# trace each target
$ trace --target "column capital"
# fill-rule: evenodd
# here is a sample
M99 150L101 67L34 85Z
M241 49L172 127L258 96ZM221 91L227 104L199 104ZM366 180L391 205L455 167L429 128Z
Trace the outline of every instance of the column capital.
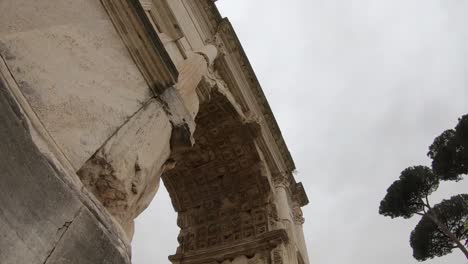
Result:
M287 173L283 172L281 172L273 175L273 183L275 188L288 188L290 184L289 178Z

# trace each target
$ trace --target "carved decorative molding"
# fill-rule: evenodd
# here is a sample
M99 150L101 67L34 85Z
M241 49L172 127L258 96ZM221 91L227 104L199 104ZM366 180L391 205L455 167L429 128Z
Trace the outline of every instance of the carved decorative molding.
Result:
M248 258L247 264L264 264L268 263L268 256L265 255L267 254L258 253L253 257L249 259Z
M232 26L227 18L222 18L213 0L187 0L185 2L191 9L201 29L201 34L205 39L205 44L212 44L217 46L218 50L221 54L230 55L240 67L241 73L247 82L249 91L250 89L260 107L261 115L265 117L266 124L276 144L288 171L293 171L295 166L291 156L282 136L281 132L253 69ZM234 80L230 71L235 70L226 65L226 58L220 57L218 65L216 69L222 71L223 79L227 82L230 89L234 88L236 85L232 83ZM236 101L242 106L245 111L249 111L245 96L237 91L231 90L232 94L236 97ZM225 78L231 74L231 78Z
M288 188L290 185L290 177L287 173L283 172L284 173L278 173L273 175L273 183L275 188Z
M218 31L219 36L218 39L222 41L222 44L218 44L221 51L224 51L231 55L235 59L241 70L247 82L259 105L268 127L272 134L274 140L278 146L280 152L286 165L288 170L293 171L295 167L294 163L285 143L280 130L258 80L248 59L233 28L228 19L224 18L223 20L218 22ZM243 98L235 98L239 100ZM224 71L228 70L226 67ZM233 94L237 94L234 91Z
M184 0L184 4L186 4L193 13L194 17L198 22L199 28L201 31L200 33L205 40L209 39L216 34L217 27L219 22L222 18L216 6L212 0Z
M295 224L299 225L303 225L305 221L302 210L300 207L296 206L297 207L294 207L292 211L293 215L293 220Z
M175 170L167 172L163 177L169 190L174 190L173 194L182 187L186 188L189 186L177 185L177 181L182 180L188 184L197 184L195 175L207 177L206 181L210 182L218 176L226 175L220 183L235 175L239 177L243 174L255 174L255 178L248 178L247 181L237 183L247 186L250 181L255 185L259 184L256 179L261 173L260 160L252 140L256 137L250 123L245 124L231 104L222 94L215 92L210 97L210 101L200 107L199 113L196 119L197 128L194 135L196 144L191 148L179 153L173 153L173 160L181 160ZM204 196L190 192L198 192L197 188L188 188L187 192L181 191L174 197L173 202L177 211L181 211L198 200L202 202ZM216 188L213 182L213 189L206 193L206 197L221 193L226 195L226 190ZM225 184L230 188L230 192L239 192L235 185ZM262 189L269 188L265 176L265 180ZM192 177L185 177L188 173ZM239 182L240 178L235 180Z
M245 255L253 255L257 252L259 252L273 249L279 245L288 243L289 239L287 233L284 229L280 229L267 232L254 238L236 243L233 243L212 249L185 254L176 254L169 257L169 258L173 263L194 264L220 263L227 259L233 259L238 256ZM273 262L277 264L282 262Z
M170 40L175 40L180 39L183 35L182 31L178 22L169 6L168 1L174 1L172 0L144 0L147 4L146 10L148 10L157 27L159 28L160 32L166 34Z
M139 0L100 0L107 11L117 31L126 45L130 53L145 79L155 95L159 95L168 87L172 86L177 82L178 74L177 70L157 34Z
M197 128L194 133L195 145L180 152L173 153L172 157L177 163L174 169L167 171L162 177L172 199L174 207L178 213L178 224L181 229L178 239L180 245L176 256L185 260L190 256L197 256L205 252L216 252L231 245L241 245L244 250L250 249L251 242L273 230L280 229L278 224L279 218L277 209L272 202L272 189L265 172L265 168L255 143L259 128L258 124L254 121L241 117L225 95L214 91L202 105L196 119Z
M272 251L272 264L283 264L284 262L284 256L282 247L278 247Z
M302 207L308 204L309 202L308 198L302 183L299 182L292 185L292 189L291 187L293 201L299 205L301 207Z
M269 205L268 210L268 218L270 223L270 227L273 229L277 229L279 224L280 220L277 207L275 203L273 202L272 201Z

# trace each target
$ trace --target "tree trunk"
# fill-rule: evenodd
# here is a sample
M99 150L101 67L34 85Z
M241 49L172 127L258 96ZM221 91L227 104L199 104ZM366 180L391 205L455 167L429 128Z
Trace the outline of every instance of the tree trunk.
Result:
M456 237L448 228L447 226L440 222L436 215L431 212L428 212L427 215L439 228L443 233L451 239L464 254L467 259L468 259L468 251L465 247Z

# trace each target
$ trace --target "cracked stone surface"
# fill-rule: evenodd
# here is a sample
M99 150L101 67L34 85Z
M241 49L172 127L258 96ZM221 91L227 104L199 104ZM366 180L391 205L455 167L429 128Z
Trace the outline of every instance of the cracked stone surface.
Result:
M111 235L106 227L85 207L77 193L62 179L66 175L61 175L38 150L32 141L28 129L27 123L19 108L6 90L5 83L0 79L0 134L0 170L1 174L0 193L0 259L2 264L34 263L65 263L61 260L70 259L69 263L131 263L125 250L117 250L123 247ZM105 257L101 249L107 246Z
M48 258L47 264L62 263L72 264L91 263L113 264L116 263L127 263L124 257L126 253L124 249L106 241L106 230L102 228L99 222L97 222L89 210L85 208L83 208L69 226Z

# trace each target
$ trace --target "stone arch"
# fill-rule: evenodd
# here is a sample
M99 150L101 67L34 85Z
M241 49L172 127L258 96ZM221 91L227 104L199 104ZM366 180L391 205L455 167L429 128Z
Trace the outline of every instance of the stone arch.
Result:
M307 256L301 228L304 221L300 207L308 202L302 186L295 182L292 172L294 165L264 95L239 41L228 20L222 19L212 0L188 1L142 1L154 7L158 23L164 24L166 33L156 30L145 8L138 1L112 0L54 1L50 2L5 0L9 15L0 17L4 25L0 45L0 82L3 97L10 93L14 101L7 97L4 108L14 108L16 113L5 113L26 124L26 135L33 140L24 142L36 148L27 150L41 159L32 160L35 166L53 167L41 178L10 174L15 184L33 192L27 197L6 185L7 197L39 201L19 208L17 203L6 203L6 207L14 218L0 220L7 224L24 221L37 223L19 226L10 233L16 243L0 255L16 263L22 248L43 247L39 252L31 252L28 257L43 262L67 259L71 262L97 263L114 258L116 263L130 263L130 242L133 234L134 220L150 203L158 189L161 173L171 194L174 205L179 214L180 246L176 254L170 258L173 263L284 263L296 263L293 254L298 248ZM25 212L38 212L38 219L31 220ZM19 157L24 156L7 145L6 150ZM262 126L251 120L249 116L260 116ZM56 186L49 186L53 179L58 180ZM14 172L24 167L14 164ZM23 240L19 234L25 234L29 242Z
M173 263L219 263L241 256L251 257L261 251L266 258L269 251L286 238L281 231L275 233L275 212L272 200L272 189L262 155L256 142L260 129L258 123L248 120L238 111L225 94L215 89L201 104L195 120L196 126L193 147L180 149L172 153L171 158L175 163L174 168L163 173L162 178L171 198L174 207L178 215L177 223L181 230L178 238L179 246L175 255L169 257Z

